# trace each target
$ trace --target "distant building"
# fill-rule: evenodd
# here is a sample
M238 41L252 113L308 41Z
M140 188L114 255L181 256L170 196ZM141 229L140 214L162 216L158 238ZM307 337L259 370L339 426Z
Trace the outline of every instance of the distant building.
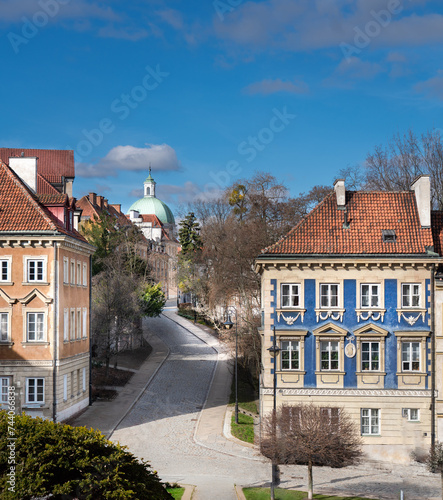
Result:
M333 419L343 407L356 422L363 438L365 452L372 458L409 462L411 451L427 452L437 429L432 408L437 403L440 419L443 409L441 401L443 356L442 307L443 291L437 291L438 307L434 301L434 272L441 259L435 248L431 226L430 185L429 176L420 176L407 192L348 192L342 179L335 183L335 192L329 195L281 240L264 250L256 262L262 281L262 357L261 412L266 413L272 409L274 393L273 380L277 377L276 404L316 403ZM275 341L280 351L274 358L269 350ZM434 362L435 356L434 334L438 345L438 366ZM433 388L433 377L436 372L438 385ZM441 235L442 222L435 233Z
M180 246L176 238L176 229L175 220L172 212L166 204L156 197L156 183L151 174L151 169L149 169L149 174L144 183L144 196L132 204L127 215L129 220L140 228L146 238L150 243L149 261L153 272L153 278L158 282L162 282L163 288L169 299L177 297L177 283L176 278L178 259L178 253Z
M61 422L84 409L89 403L90 359L89 348L90 300L90 259L94 249L77 231L80 215L72 195L72 182L74 178L73 152L41 150L14 150L2 148L0 154L0 201L0 357L1 407L6 410L8 386L15 387L17 411Z

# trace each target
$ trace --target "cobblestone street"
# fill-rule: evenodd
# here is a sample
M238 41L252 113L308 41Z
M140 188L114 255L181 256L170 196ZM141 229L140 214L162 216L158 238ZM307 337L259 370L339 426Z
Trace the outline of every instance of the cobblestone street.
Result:
M229 374L226 356L219 356L215 348L217 341L202 330L174 315L173 311L166 311L162 317L147 320L146 325L169 347L169 355L141 397L110 438L125 445L136 455L149 461L163 481L196 485L194 500L229 500L237 498L233 485L263 486L268 484L271 469L269 464L253 449L241 446L219 435L202 437L200 433L205 415L201 413L216 369L224 369ZM400 466L363 463L359 466L342 469L314 468L314 491L318 493L329 493L360 495L389 500L399 498L400 489L404 491L404 500L435 499L440 498L440 476L429 474L424 466ZM282 467L282 487L306 488L307 480L306 467L296 466ZM190 330L199 335L204 341L196 337ZM220 404L218 410L224 410Z

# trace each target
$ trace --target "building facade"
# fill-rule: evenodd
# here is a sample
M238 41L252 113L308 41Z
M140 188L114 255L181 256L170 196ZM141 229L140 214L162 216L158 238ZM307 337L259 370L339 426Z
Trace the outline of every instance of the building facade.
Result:
M8 385L15 388L17 411L57 421L64 421L85 408L89 403L90 352L89 347L90 275L90 258L94 250L78 232L79 213L68 194L59 192L47 181L38 177L37 158L21 157L9 160L10 166L0 161L0 183L2 195L0 205L0 375L2 391L1 406L6 409ZM44 181L49 194L38 194L38 185Z
M271 411L274 397L274 375L277 383L276 397L278 405L312 402L325 408L331 415L345 408L360 429L365 453L371 458L396 461L409 461L411 452L426 452L434 439L436 430L434 409L437 403L435 384L435 345L434 276L440 257L435 253L431 225L430 185L428 176L420 176L408 192L346 192L344 181L336 181L333 192L287 235L274 245L264 250L257 260L257 268L262 280L262 355L261 414ZM280 350L274 358L269 350L275 341Z

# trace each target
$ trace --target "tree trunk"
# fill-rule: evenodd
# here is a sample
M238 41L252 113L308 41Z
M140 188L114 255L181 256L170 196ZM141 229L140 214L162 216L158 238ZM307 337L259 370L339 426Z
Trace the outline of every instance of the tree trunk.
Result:
M273 461L272 463L272 473L271 471L272 476L270 494L270 500L275 500L275 492L274 475L274 468L275 466Z
M442 500L443 500L443 468L441 471L441 479L442 487L441 485L442 491Z
M308 462L308 500L312 500L313 498L313 469L312 462L310 459Z

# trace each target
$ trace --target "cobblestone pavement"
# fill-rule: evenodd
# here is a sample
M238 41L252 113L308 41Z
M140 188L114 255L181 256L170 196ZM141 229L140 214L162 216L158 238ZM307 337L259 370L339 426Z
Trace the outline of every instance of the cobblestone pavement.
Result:
M269 486L270 464L261 458L255 451L224 439L218 434L203 441L196 428L216 369L223 368L221 360L217 368L218 353L210 344L216 344L216 340L206 343L166 316L147 320L150 329L156 333L170 350L170 354L142 396L114 433L111 439L129 447L130 451L141 458L148 460L164 481L196 485L196 490L192 500L236 500L234 485ZM398 499L400 490L404 490L405 500L433 500L441 497L439 476L428 474L424 466L399 466L375 463L365 463L359 466L344 469L314 468L314 492L360 495L387 500ZM307 478L306 467L298 466L282 467L282 487L294 487L306 490ZM199 336L208 341L207 335L202 331ZM192 326L192 331L198 331L197 327ZM172 318L172 313L165 313ZM187 324L180 319L180 323Z

